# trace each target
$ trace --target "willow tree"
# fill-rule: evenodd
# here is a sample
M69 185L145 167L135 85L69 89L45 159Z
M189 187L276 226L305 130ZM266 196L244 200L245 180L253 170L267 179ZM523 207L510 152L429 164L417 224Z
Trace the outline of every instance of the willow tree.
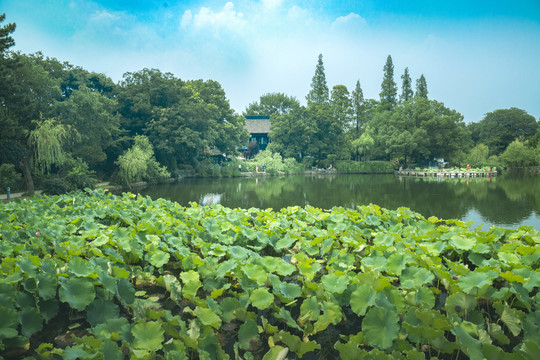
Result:
M41 173L49 173L52 165L61 165L66 159L66 153L64 149L66 142L75 136L77 133L68 126L57 123L54 118L39 121L35 129L30 132L28 139L28 150L20 165L27 185L27 190L30 194L34 194L34 185L32 177L31 166Z

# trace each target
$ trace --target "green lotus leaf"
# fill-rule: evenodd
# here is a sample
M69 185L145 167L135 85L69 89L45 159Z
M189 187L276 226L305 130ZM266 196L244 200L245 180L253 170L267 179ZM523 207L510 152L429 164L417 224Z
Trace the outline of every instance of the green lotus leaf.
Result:
M180 282L174 275L166 274L158 279L158 284L165 287L166 290L170 292L171 296L171 299L175 301L181 301L182 288Z
M360 284L356 290L352 292L350 300L351 309L359 316L364 316L368 308L369 307L375 304L376 292L372 287L366 284Z
M374 237L373 242L374 244L378 245L382 245L388 247L392 246L394 243L395 237L393 234L381 232Z
M466 275L461 277L458 281L458 285L464 292L480 296L484 294L492 283L494 279L498 277L498 273L492 270L487 271L489 272L474 271L470 272Z
M283 360L287 359L288 349L278 345L275 346L270 348L270 350L264 355L262 360Z
M67 360L73 360L86 359L93 358L94 356L79 345L80 346L76 346L72 347L70 346L66 347L62 353L62 359Z
M476 300L474 296L462 293L456 293L451 295L446 299L445 308L447 312L452 313L456 313L465 314L471 311L477 304Z
M362 265L363 263L366 267L367 266L373 270L382 272L386 270L387 259L383 256L377 255L373 256L366 257L362 259Z
M237 260L233 259L232 259L224 261L220 264L216 272L217 277L218 276L223 277L228 273L229 273L236 268L238 264Z
M514 336L518 336L521 332L522 329L520 316L519 312L511 308L506 304L502 313L500 316L501 321L507 326L510 331Z
M42 299L47 300L52 299L56 297L57 287L57 282L56 278L45 273L41 273L37 275L38 284L37 285L39 295Z
M396 252L389 256L389 257L386 264L388 272L393 275L397 275L397 276L401 275L401 274L404 268L405 269L407 261L407 256L398 252Z
M92 329L90 331L96 336L103 339L121 340L130 341L131 343L132 337L131 330L131 326L126 318L112 318L103 323L99 324Z
M124 355L115 342L111 340L108 339L104 341L103 342L99 350L99 354L100 352L103 356L103 359L118 360L122 360L125 358Z
M408 289L421 287L424 284L429 283L435 278L432 272L424 268L414 267L416 266L410 266L405 269L400 277L401 287Z
M238 332L238 342L240 348L246 350L250 350L252 342L256 342L260 340L257 323L251 319L247 319L244 324L241 325Z
M109 238L107 235L103 235L103 234L99 236L89 244L93 247L100 247L108 243L110 239Z
M501 326L495 323L489 323L487 324L488 334L496 340L501 344L506 345L510 342L509 338L505 335L503 330Z
M93 268L89 265L88 261L85 260L79 257L72 257L68 263L67 265L69 270L70 271L75 275L81 277L85 277L89 275L93 272Z
M2 339L7 339L16 337L18 334L17 328L19 323L18 315L16 309L8 308L4 306L0 305L0 319L3 319L0 322L0 343Z
M298 240L287 233L286 235L276 242L275 247L276 250L278 251L283 249L287 249L291 248L293 244Z
M19 321L22 326L21 332L26 336L30 337L34 333L38 331L42 330L43 324L43 319L40 315L38 309L34 308L26 308L21 310L19 314Z
M262 260L265 267L270 272L276 273L280 275L285 276L292 274L296 269L296 267L280 258L276 257L269 256L265 256Z
M195 310L196 315L203 325L208 325L213 327L217 329L221 326L221 319L212 309L208 308L197 307Z
M160 268L168 262L170 257L170 254L159 250L154 252L150 258L150 263L154 266L158 268Z
M160 323L155 321L147 321L149 322L138 323L134 325L131 331L134 338L133 343L134 348L149 351L156 351L162 348L162 343L164 340L164 331Z
M126 304L133 304L135 300L135 289L131 283L125 278L122 278L117 281L116 286L116 293L119 300Z
M242 268L243 271L249 279L256 281L259 286L261 286L265 284L267 280L267 272L260 266L253 264L245 264Z
M84 310L95 298L95 292L93 280L88 278L69 278L67 279L62 279L60 283L59 295L60 301L68 303L72 307L80 311Z
M286 283L284 282L279 285L277 289L281 295L282 294L285 297L289 299L294 299L301 296L302 294L302 289L298 284L290 283Z
M396 312L385 308L371 308L367 313L362 321L362 332L369 345L382 349L386 349L391 347L394 340L397 338L399 329L399 318Z
M463 326L463 324L454 324L454 330L456 337L461 349L468 355L471 360L483 360L484 356L482 352L482 345L480 341L471 336Z
M253 306L254 306L261 310L267 309L274 301L274 295L269 293L267 289L265 288L259 288L261 289L256 289L251 293L250 300Z
M334 273L330 273L332 274L322 275L321 282L325 290L335 293L341 294L348 287L349 283L348 277L344 275L340 276Z
M341 307L337 304L332 302L325 301L322 305L323 313L316 321L313 326L315 332L319 332L323 331L331 324L337 325L341 321L342 317Z
M228 297L221 300L220 307L222 311L222 320L227 323L228 323L235 319L239 314L243 308L238 299L232 297Z
M95 326L101 323L103 323L112 318L117 318L119 315L119 309L117 305L113 302L102 299L96 299L88 306L87 311L87 320L91 326Z
M33 257L22 258L18 263L19 268L20 267L21 271L30 275L31 276L35 276L37 271L37 267L38 267L40 263L35 264Z
M297 322L293 319L289 311L284 308L286 307L281 307L278 313L274 313L275 316L280 319L284 320L288 327L294 328L300 331L302 331L302 329L298 326Z
M455 249L467 251L473 249L477 244L477 240L473 237L466 237L468 238L459 235L455 235L451 237L449 242Z
M251 251L242 247L238 246L232 246L230 247L229 248L229 255L234 259L242 261L246 259L250 256L251 252Z
M123 228L116 228L112 231L111 235L112 237L120 247L123 250L129 253L131 250L130 237L131 239L130 232L131 232L129 228L125 228L121 227Z
M57 315L59 310L59 304L55 297L54 299L52 299L40 301L38 305L41 317L45 320L47 321L51 319Z
M300 308L300 313L299 322L301 322L300 318L304 321L316 321L320 314L320 309L317 297L311 296L310 298L304 299Z
M407 302L408 302L412 305L422 307L433 308L435 304L435 296L431 290L427 287L420 287L418 290L408 293L405 298Z
M290 333L283 330L279 332L278 336L283 343L288 346L288 348L298 356L298 358L302 358L304 354L315 350L320 348L321 346L314 341L309 341L305 342L297 336L293 335Z
M243 235L250 240L254 240L257 238L257 234L255 230L251 228L242 228L241 232L242 234Z
M498 254L498 258L506 264L512 266L520 265L521 263L520 259L514 254L513 253L503 252L499 252Z
M214 238L219 238L222 232L221 226L218 223L215 219L211 218L204 220L204 224L203 226L206 231Z

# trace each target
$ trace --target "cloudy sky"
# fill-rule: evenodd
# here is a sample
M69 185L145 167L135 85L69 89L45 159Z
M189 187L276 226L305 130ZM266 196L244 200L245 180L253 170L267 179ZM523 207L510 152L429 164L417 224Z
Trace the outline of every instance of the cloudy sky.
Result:
M115 81L119 81L124 73L152 67L171 73L182 79L213 79L221 83L233 108L239 113L265 93L281 92L294 97L304 104L319 55L322 54L329 88L342 83L352 92L358 79L366 97L378 99L386 57L391 54L395 68L395 80L400 86L403 69L407 66L414 82L422 73L426 77L430 97L463 114L466 122L479 121L488 112L502 108L519 107L539 119L540 111L540 0L489 1L451 0L387 0L383 1L369 0L330 1L316 0L187 0L0 0L0 13L6 13L6 22L16 22L15 49L27 53L41 51L46 55L110 76Z

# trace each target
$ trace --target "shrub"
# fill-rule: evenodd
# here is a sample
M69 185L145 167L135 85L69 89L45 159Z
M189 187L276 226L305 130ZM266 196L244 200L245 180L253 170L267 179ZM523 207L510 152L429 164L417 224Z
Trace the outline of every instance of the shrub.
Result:
M2 164L0 167L0 193L7 193L7 187L11 187L11 191L18 190L22 189L22 175L15 170L15 165L11 164Z
M394 165L392 162L384 161L371 161L357 162L350 160L344 160L338 162L336 166L337 170L341 173L353 173L376 174L386 174L393 173L394 169Z

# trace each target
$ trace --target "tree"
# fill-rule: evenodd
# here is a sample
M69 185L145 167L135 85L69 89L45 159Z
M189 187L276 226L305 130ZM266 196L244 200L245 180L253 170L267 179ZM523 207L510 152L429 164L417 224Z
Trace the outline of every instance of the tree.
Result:
M348 89L343 85L335 85L332 90L331 99L331 103L333 110L334 118L339 124L342 130L343 131L352 124L351 123L353 112L352 103Z
M517 139L524 141L533 136L539 130L539 125L534 117L523 110L513 107L509 109L500 109L486 114L484 118L479 123L479 127L478 142L488 146L492 155L497 155L503 152L510 143Z
M359 132L364 126L366 122L365 114L366 110L366 106L362 89L359 80L356 83L355 89L352 94L352 102L354 123L356 132L356 136L358 136Z
M291 112L296 109L300 107L298 100L294 97L288 96L282 93L268 93L261 96L259 102L253 102L248 105L245 111L244 110L245 115L266 115L270 116L275 115L280 115Z
M16 25L15 23L8 23L0 28L0 55L3 55L6 50L7 50L15 44L14 39L9 35L15 31ZM4 21L6 17L5 13L4 13L0 15L0 24Z
M413 98L412 82L409 73L408 67L406 67L404 71L404 73L401 77L402 81L402 92L400 96L400 102L405 102Z
M380 99L380 106L382 110L391 110L397 103L397 86L394 80L394 68L391 56L388 54L387 60L383 69L384 74L383 79L381 86Z
M428 94L427 83L425 78L423 74L422 74L418 80L417 78L416 85L416 90L415 97L423 98L428 99Z
M524 143L516 139L516 140L509 144L505 151L500 155L499 159L504 166L509 167L520 167L520 168L532 166L537 165L535 151L525 146Z
M306 98L309 107L312 104L320 104L329 102L329 90L327 84L325 75L325 71L322 58L322 54L320 54L318 58L318 63L316 67L314 76L313 76L311 85L311 89Z

